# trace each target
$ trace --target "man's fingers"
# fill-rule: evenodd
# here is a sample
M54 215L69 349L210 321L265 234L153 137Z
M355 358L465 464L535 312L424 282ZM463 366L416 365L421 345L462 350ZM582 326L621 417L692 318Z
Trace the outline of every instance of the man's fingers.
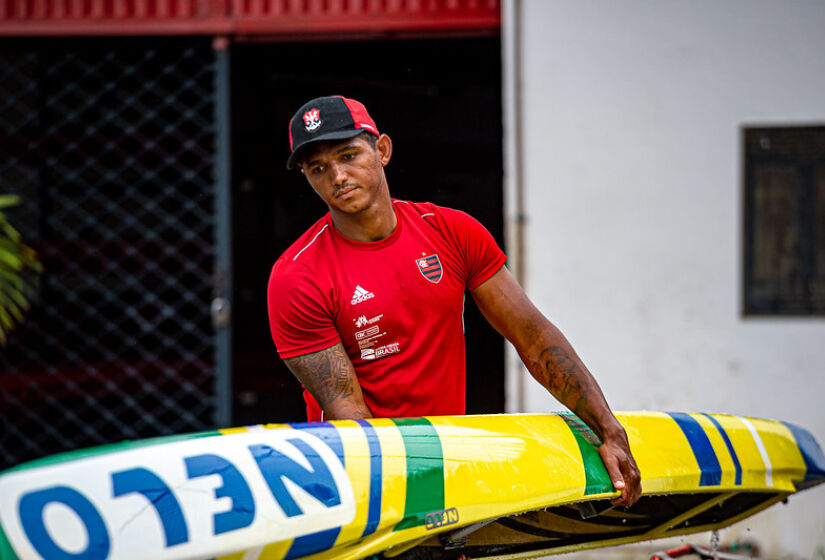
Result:
M614 487L621 492L620 496L610 501L614 505L623 505L625 506L629 504L628 497L628 491L623 481L619 480L615 480L613 483Z
M611 475L612 482L615 489L621 492L621 499L624 499L627 495L627 490L626 485L623 478L619 475Z
M617 458L603 446L599 450L604 464L610 478L615 489L621 492L621 496L610 501L615 505L624 505L627 494L626 485Z
M620 504L613 503L616 505L623 505L627 503L628 495L628 490L625 483L623 479L617 479L613 481L614 489L621 491L621 496L613 500L613 502L620 502Z
M627 487L626 500L626 505L629 506L636 502L639 498L641 494L641 480L640 473L632 457L628 455L622 463L622 466L624 471L623 476ZM623 492L623 498L625 495Z
M603 444L599 449L603 462L614 487L621 495L611 500L612 505L629 507L637 501L641 493L640 478L639 472L631 455L620 448L616 449Z

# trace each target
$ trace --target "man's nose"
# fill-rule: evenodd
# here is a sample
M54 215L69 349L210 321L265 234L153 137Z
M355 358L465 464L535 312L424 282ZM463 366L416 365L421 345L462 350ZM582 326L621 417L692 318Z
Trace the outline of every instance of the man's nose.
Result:
M346 180L347 176L345 171L344 166L337 162L333 162L328 165L335 185L343 184Z

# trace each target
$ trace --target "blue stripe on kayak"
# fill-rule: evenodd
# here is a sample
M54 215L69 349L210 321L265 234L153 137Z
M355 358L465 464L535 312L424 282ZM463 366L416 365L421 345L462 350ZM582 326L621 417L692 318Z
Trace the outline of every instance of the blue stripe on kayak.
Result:
M742 484L742 468L731 441L728 435L720 423L714 417L704 412L703 415L710 419L720 433L728 449L735 468L735 485L738 486Z
M294 540L283 560L288 560L325 551L333 547L341 530L339 527L299 537ZM343 465L345 464L345 459L342 441L337 429L331 424L327 422L313 422L309 423L302 423L290 424L291 427L311 434L317 437L333 450Z
M325 551L333 547L340 531L340 527L296 538L293 542L283 560L289 560Z
M375 532L380 521L382 494L382 453L379 439L373 426L367 420L356 420L363 429L365 433L369 445L370 459L370 495L367 524L361 537L365 537Z
M806 468L805 482L817 480L825 479L825 455L814 437L805 429L787 422L782 423L791 431L804 460Z
M709 439L699 423L686 413L668 413L677 423L685 435L689 443L701 471L699 486L712 486L721 484L721 467Z
M288 424L293 428L312 434L320 439L335 452L343 466L345 463L343 445L339 434L336 428L331 424L327 422L312 422L308 423L300 423Z

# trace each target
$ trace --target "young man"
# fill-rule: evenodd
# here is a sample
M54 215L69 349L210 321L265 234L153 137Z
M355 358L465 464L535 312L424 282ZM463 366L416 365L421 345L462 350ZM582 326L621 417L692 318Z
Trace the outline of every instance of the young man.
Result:
M355 100L333 96L313 99L298 110L290 122L290 168L298 167L330 210L278 259L273 267L268 288L268 308L272 335L280 356L303 385L309 420L464 414L465 360L463 325L463 297L468 290L491 325L514 345L527 368L540 384L589 425L604 443L598 448L615 487L622 492L615 504L629 506L640 496L639 475L623 428L612 414L599 387L561 332L539 312L504 266L506 258L485 228L467 214L427 203L415 203L391 199L384 169L392 156L392 142L386 134L380 134L364 106Z

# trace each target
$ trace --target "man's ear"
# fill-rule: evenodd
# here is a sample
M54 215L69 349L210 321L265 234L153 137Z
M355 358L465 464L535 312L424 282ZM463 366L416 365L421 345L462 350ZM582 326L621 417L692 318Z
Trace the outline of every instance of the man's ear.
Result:
M378 150L380 157L382 166L386 166L389 162L391 158L392 154L392 142L389 136L385 134L381 134L376 143L376 149Z

